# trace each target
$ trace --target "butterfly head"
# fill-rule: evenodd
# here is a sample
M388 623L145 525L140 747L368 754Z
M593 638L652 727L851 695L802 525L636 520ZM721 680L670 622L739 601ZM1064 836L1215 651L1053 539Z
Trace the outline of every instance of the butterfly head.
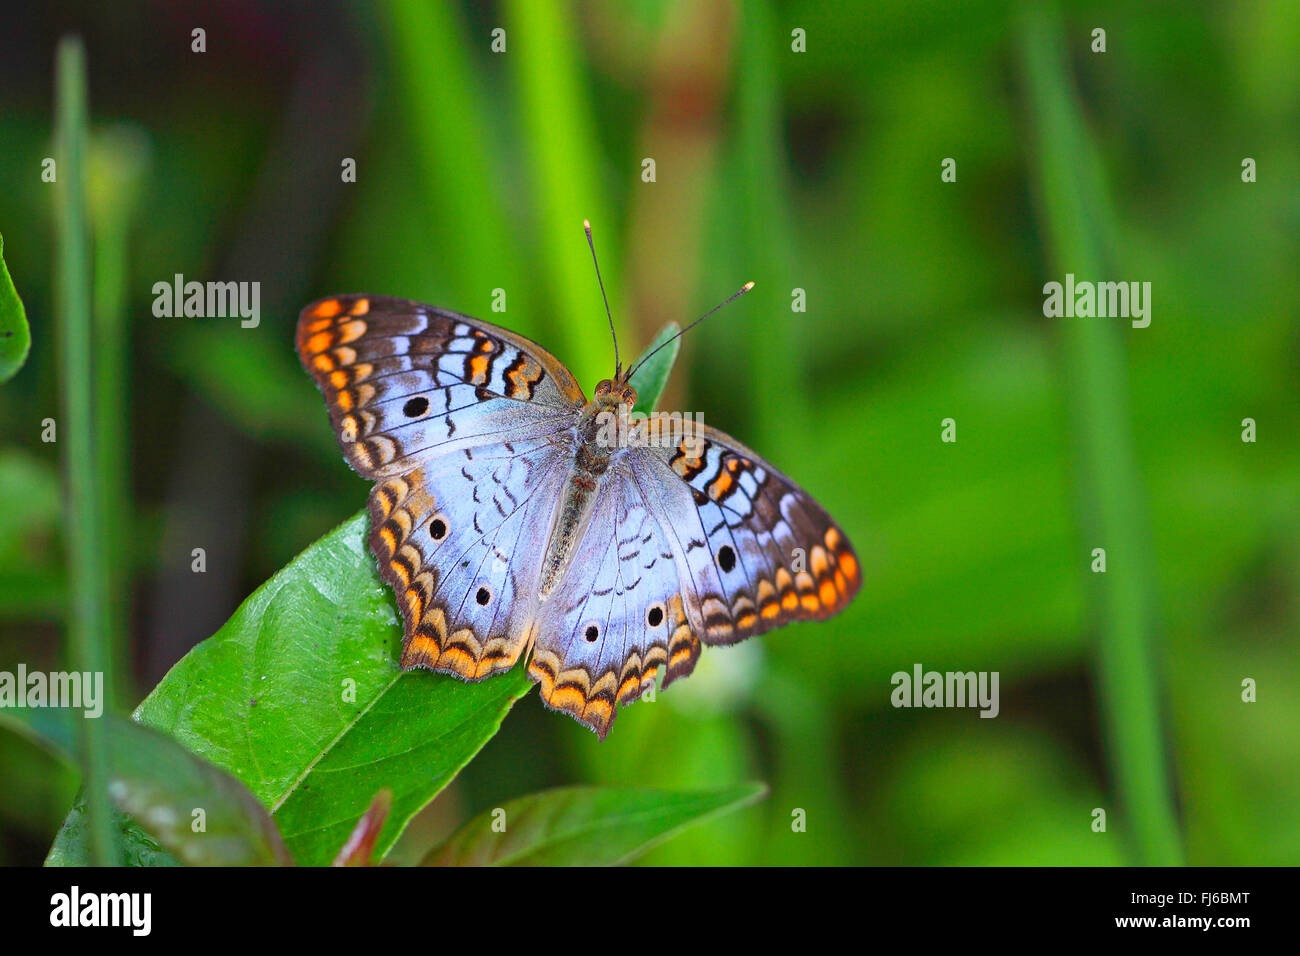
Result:
M605 379L599 382L594 391L593 400L597 405L608 407L615 407L621 404L627 404L629 411L636 405L638 396L636 391L621 375L612 379Z
M630 426L629 418L637 400L637 393L622 376L616 374L615 378L602 380L597 384L592 398L582 410L577 425L581 443L580 462L593 474L602 474L616 450L625 446L623 438Z
M613 340L615 356L615 373L613 378L602 380L596 387L592 403L597 410L610 409L626 404L630 413L637 401L637 393L629 383L635 371L653 355L732 301L751 290L755 286L753 281L745 283L737 292L645 354L625 373L619 357L617 336L596 255L590 221L584 220L584 229L592 257Z

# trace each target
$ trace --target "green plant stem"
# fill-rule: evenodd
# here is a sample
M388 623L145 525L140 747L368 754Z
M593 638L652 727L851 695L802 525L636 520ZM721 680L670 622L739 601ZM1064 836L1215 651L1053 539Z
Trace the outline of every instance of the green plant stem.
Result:
M125 660L127 649L124 622L126 609L125 589L131 563L131 550L127 535L131 510L127 486L126 370L127 362L123 322L125 299L124 222L113 221L106 230L96 230L93 311L96 375L94 383L93 432L98 463L96 489L98 494L97 511L103 532L98 545L101 552L118 556L112 567L106 566L107 588L104 605L103 638L110 659ZM117 687L119 694L127 688Z
M775 26L775 17L768 0L758 0L738 6L740 21L737 27L737 179L742 192L743 249L750 274L742 277L757 282L744 307L752 314L764 314L766 321L739 320L746 331L750 365L752 425L758 446L783 450L787 456L810 445L809 423L815 420L803 386L804 356L796 316L791 309L790 289L805 283L796 280L790 245L790 217L784 199L789 193L784 164L777 74L773 51L782 41Z
M783 42L770 2L755 0L737 7L741 20L737 30L737 182L741 191L744 260L756 285L744 307L765 317L765 321L739 320L747 340L752 413L750 423L756 447L770 449L776 460L797 461L802 453L815 458L816 420L805 386L806 354L801 316L791 311L791 288L809 284L800 275L788 237L792 234L787 171L784 160L776 53ZM761 710L772 726L778 761L788 770L783 779L823 779L817 812L829 827L845 833L851 829L840 779L833 771L833 751L824 742L834 735L826 709L807 698L800 707L790 704L795 685L777 670L766 677L774 685L790 684L785 695L776 701L769 697ZM832 865L843 863L846 845L836 845L820 863Z
M1138 471L1127 411L1128 393L1121 329L1114 319L1058 319L1077 446L1087 551L1104 546L1108 562L1107 573L1093 575L1099 611L1096 663L1108 749L1125 823L1132 829L1138 864L1173 865L1182 863L1182 849L1171 798L1160 709L1161 697L1153 644L1156 606ZM1026 9L1021 37L1021 51L1033 124L1037 127L1039 193L1045 228L1061 280L1068 271L1088 279L1103 276L1112 260L1114 227L1099 161L1065 75L1059 14L1037 6Z
M89 213L94 235L93 323L95 347L94 426L97 460L98 513L102 522L100 553L119 556L117 561L106 566L107 584L103 637L110 660L126 660L129 651L125 625L128 615L128 587L132 565L132 507L128 475L129 422L128 299L127 242L148 150L143 136L130 128L114 128L101 134L90 142ZM131 696L126 669L117 674L119 685L114 688L116 700Z
M57 192L59 325L64 417L63 446L66 483L70 608L68 627L71 660L76 671L102 675L106 695L114 684L104 642L107 578L99 537L101 523L95 486L97 461L94 431L91 309L91 258L85 195L85 147L87 120L85 57L80 39L68 37L60 41L57 53L56 105L59 151ZM95 718L80 721L86 756L85 788L91 833L92 861L97 865L114 865L119 861L107 788L108 762L103 723Z

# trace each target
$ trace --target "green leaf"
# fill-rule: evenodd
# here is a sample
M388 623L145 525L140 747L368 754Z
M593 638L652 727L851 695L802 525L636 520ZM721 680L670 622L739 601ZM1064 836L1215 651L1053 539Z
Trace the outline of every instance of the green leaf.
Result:
M0 384L12 378L24 364L30 349L30 332L24 308L3 259L3 237L0 235Z
M173 668L136 711L140 722L169 733L196 753L239 778L271 812L295 860L302 865L327 865L334 859L379 789L393 790L392 810L376 842L376 858L384 856L412 816L438 794L495 733L509 708L531 687L522 663L510 673L472 684L424 671L402 672L397 665L401 636L392 592L379 580L366 544L368 517L360 512L314 544L257 590L213 637L200 644ZM64 850L59 861L80 859L74 850Z
M56 837L44 862L48 867L85 867L90 865L89 850L89 823L84 795L79 794L76 802ZM114 829L124 865L138 867L175 867L180 865L176 857L167 852L156 840L135 821L123 813L113 812Z
M634 411L649 414L653 412L665 387L680 350L681 339L677 338L672 343L647 360L640 368L635 367L652 352L680 332L680 326L674 321L664 326L640 357L629 367L636 368L630 382L639 397Z
M113 714L89 719L72 710L62 709L8 709L0 712L0 721L68 761L84 768L84 748L77 721L98 718L106 723L108 791L116 807L136 821L177 858L192 865L288 865L292 862L268 813L238 780L199 758L166 736ZM203 810L203 831L194 833L195 810Z
M717 790L690 793L639 789L587 787L560 788L522 797L503 805L505 830L497 833L493 824L502 819L500 810L489 811L470 820L443 845L430 852L422 862L422 866L615 865L626 863L686 828L756 802L767 793L764 784L745 784Z

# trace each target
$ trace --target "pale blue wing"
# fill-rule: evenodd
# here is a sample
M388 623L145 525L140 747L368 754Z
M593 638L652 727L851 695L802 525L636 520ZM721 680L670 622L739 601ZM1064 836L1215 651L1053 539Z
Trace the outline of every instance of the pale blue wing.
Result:
M616 466L603 476L592 516L564 581L542 606L530 673L540 683L543 700L552 708L565 711L604 737L616 716L616 704L633 702L653 683L659 665L667 665L665 684L692 671L700 646L686 620L677 567L668 537L649 509L629 468Z
M512 667L534 636L542 550L569 461L565 450L543 438L462 450L406 474L381 481L370 495L371 543L383 578L394 588L405 622L402 667L424 667L475 681Z
M570 373L542 347L506 329L417 302L384 296L350 295L318 300L301 311L297 336L299 356L323 392L343 453L358 473L378 481L370 496L371 542L382 576L394 589L405 623L402 663L478 679L511 667L531 641L541 555L571 450L560 446L585 398Z
M399 475L436 456L488 444L519 441L552 434L568 426L585 399L569 371L540 346L505 329L469 317L408 300L379 296L347 295L317 301L300 313L297 337L299 357L322 391L344 454L356 470L370 479Z
M652 511L667 535L669 548L676 555L688 620L705 644L729 644L795 620L824 618L840 611L860 588L860 564L846 535L809 494L751 450L720 431L688 422L679 441L629 449L626 457Z

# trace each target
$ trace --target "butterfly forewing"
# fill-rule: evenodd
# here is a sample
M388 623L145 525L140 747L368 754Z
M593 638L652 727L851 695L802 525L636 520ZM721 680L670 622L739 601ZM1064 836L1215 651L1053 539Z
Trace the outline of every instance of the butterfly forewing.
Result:
M483 444L528 439L549 434L568 425L584 397L570 373L544 349L507 330L454 313L402 299L359 295L334 297L311 304L300 314L297 339L300 358L323 392L344 454L357 471L370 479L404 474L432 457Z

